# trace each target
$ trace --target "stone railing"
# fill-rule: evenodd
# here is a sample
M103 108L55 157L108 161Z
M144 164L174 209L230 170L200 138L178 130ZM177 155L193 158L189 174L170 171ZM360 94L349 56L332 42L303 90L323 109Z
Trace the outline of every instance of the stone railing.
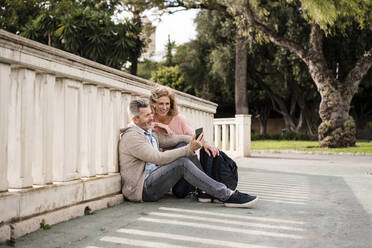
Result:
M148 97L155 84L151 82L82 58L72 54L0 30L0 188L0 242L21 236L29 232L39 229L42 221L50 225L99 209L122 202L120 175L119 176L117 148L120 128L125 127L129 121L127 110L129 101L136 97ZM180 110L195 127L204 126L207 140L212 143L213 119L217 104L176 91Z
M235 118L224 118L214 119L213 123L214 127L214 145L218 147L230 156L235 157L245 157L250 155L251 131L251 115L236 115Z

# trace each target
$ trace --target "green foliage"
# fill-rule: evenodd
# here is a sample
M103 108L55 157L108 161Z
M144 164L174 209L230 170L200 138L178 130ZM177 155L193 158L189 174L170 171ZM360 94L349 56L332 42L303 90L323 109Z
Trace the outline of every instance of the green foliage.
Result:
M180 71L179 66L162 66L156 71L152 73L152 75L151 80L155 82L172 88L181 91L185 91L187 90L183 76Z
M340 0L336 1L320 0L315 1L313 0L301 0L301 7L303 11L304 17L310 22L314 22L318 24L324 31L329 32L334 31L333 27L337 27L343 32L345 32L347 27L353 24L353 22L357 22L360 27L363 28L367 25L369 25L372 18L371 12L372 4L371 0Z
M313 140L313 137L307 134L299 134L292 132L288 132L283 135L281 134L262 134L252 133L251 136L251 140Z
M137 76L150 80L152 75L152 72L157 71L160 66L160 63L146 59L144 61L140 62L139 61L138 67Z
M272 20L273 15L275 16L279 8L285 6L289 6L296 10L297 13L305 20L309 23L313 23L317 24L328 34L335 34L335 28L345 34L348 30L349 26L356 22L360 28L364 28L370 24L372 19L371 8L372 10L372 2L369 0L336 0L338 1L330 0L301 0L297 1L291 0L278 1L270 0L249 0L253 7L256 16L257 16L267 25L274 27L276 26ZM236 11L237 6L239 6L235 1L228 4L232 12ZM274 30L280 28L278 24Z
M324 52L327 59L328 66L334 73L338 78L338 80L343 81L346 77L350 70L354 67L356 62L365 52L372 48L372 31L370 28L360 29L357 23L355 22L348 27L347 35L343 34L340 30L336 28L336 33L332 36L328 36L324 41ZM337 67L338 69L337 76L336 73Z
M292 141L280 140L255 140L257 141L252 141L251 146L251 150L285 150L304 151L313 152L311 151L328 152L332 152L355 153L365 153L372 154L372 143L362 142L356 142L356 145L354 147L342 148L320 148L318 141L304 141L296 140L298 141L290 140Z
M35 15L28 14L27 18L26 17L27 13L15 13L24 19L28 18L28 22L18 23L17 29L22 31L21 35L26 37L75 54L112 67L121 69L127 61L141 53L143 45L143 41L140 38L141 29L127 20L123 20L118 23L114 23L112 19L120 0L107 1L95 0L84 0L72 1L68 0L40 1L30 1L34 4ZM12 3L7 1L10 9L15 8L20 5L18 0Z
M166 50L165 59L165 66L174 66L173 57L173 52L176 46L176 42L171 40L169 34L168 36L168 40L166 45L165 46Z
M197 96L219 103L218 113L222 111L233 113L234 99L234 60L235 56L234 35L234 27L231 20L226 14L222 14L216 11L201 11L198 15L195 21L197 25L197 35L196 39L177 49L175 61L179 63L182 74L183 73L186 84L191 86Z
M21 31L21 27L23 27L34 19L40 14L44 0L26 0L28 1L20 0L0 0L0 28L8 31L17 34Z
M51 228L51 227L48 223L47 225L45 219L42 219L40 223L40 229L47 230Z

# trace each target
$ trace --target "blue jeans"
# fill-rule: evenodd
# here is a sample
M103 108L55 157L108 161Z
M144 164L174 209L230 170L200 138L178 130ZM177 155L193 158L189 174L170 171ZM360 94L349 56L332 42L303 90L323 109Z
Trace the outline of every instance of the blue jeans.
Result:
M182 157L166 165L161 166L150 174L145 180L143 190L142 197L143 201L156 201L160 199L173 187L182 179L193 186L205 191L208 194L220 200L225 201L230 197L231 191L223 184L211 178L200 169L187 157Z

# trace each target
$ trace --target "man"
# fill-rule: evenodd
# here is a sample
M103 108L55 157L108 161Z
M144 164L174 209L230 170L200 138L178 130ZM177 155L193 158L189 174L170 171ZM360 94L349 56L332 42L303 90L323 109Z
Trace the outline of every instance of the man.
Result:
M192 185L202 190L223 202L228 207L250 207L257 201L257 197L228 189L225 185L214 180L207 175L186 157L193 155L202 146L203 138L203 133L198 138L182 135L169 136L152 132L151 128L153 119L153 115L147 99L138 99L130 102L130 111L132 115L132 123L122 131L122 137L119 146L120 172L122 179L122 193L128 199L134 201L157 201L171 189L179 180L183 178ZM185 142L189 145L159 153L159 147L164 148L174 147L181 142Z

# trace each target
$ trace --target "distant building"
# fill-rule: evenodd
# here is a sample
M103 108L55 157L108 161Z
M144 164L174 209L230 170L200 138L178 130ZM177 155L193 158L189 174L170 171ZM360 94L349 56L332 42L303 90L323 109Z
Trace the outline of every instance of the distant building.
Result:
M156 26L153 26L151 22L148 18L144 17L146 18L141 19L145 27L145 32L141 35L145 36L148 41L149 41L141 56L139 60L142 61L145 59L153 60L158 62L162 60L163 60L164 55L164 51L158 52L156 52Z

